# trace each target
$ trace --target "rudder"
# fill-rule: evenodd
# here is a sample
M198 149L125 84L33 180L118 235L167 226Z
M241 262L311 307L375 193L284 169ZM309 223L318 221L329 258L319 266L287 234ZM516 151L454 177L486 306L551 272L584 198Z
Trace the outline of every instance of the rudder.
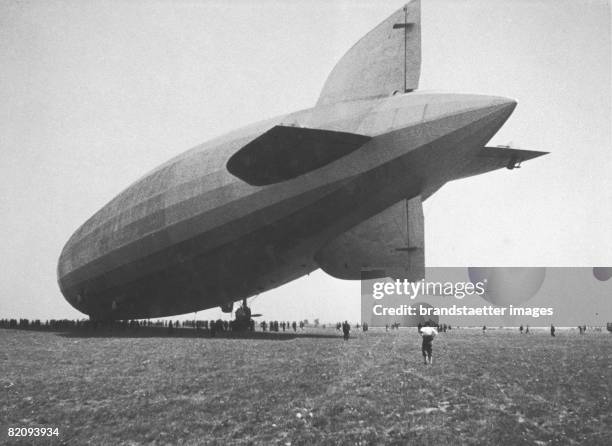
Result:
M356 43L338 62L328 77L320 95L317 106L332 104L338 102L389 96L395 91L401 92L414 90L418 88L421 60L420 0L413 0L390 16Z

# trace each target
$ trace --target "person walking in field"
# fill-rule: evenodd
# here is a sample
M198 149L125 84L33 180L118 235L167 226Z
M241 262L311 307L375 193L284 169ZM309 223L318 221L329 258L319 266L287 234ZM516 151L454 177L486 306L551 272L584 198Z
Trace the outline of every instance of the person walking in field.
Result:
M552 337L555 337L555 330L556 330L553 324L551 324L550 332Z
M437 335L437 331L434 327L428 326L423 326L419 332L422 337L422 353L424 361L424 364L432 364L432 345L434 337Z
M346 321L342 324L343 337L346 342L349 338L350 334L350 326L348 322L348 321L344 320Z

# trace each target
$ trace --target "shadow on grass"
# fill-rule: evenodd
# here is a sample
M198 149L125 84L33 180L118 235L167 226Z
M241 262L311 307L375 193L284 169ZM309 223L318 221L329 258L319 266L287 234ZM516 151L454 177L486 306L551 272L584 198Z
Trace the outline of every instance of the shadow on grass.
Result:
M98 330L79 330L55 332L59 337L74 338L199 338L213 341L217 339L239 340L248 339L281 341L290 340L298 338L330 338L342 339L341 335L335 334L300 332L243 332L218 332L212 337L208 331L181 330L183 329L174 330L171 334L164 329L156 330L140 329L136 331L130 330L108 330L100 329Z

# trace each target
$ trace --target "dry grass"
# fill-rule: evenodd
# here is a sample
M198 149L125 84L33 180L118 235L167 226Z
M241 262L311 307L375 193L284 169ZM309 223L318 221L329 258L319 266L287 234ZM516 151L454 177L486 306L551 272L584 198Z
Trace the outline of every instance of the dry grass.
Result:
M7 442L6 426L57 426L61 434L59 439L28 439L21 444L356 444L566 444L612 445L612 334L591 332L586 335L560 331L555 339L543 332L522 336L515 332L455 330L438 336L434 343L434 366L422 365L419 341L413 329L357 333L347 343L333 330L318 331L335 337L302 337L279 339L178 338L158 337L71 337L53 333L0 330L0 442Z

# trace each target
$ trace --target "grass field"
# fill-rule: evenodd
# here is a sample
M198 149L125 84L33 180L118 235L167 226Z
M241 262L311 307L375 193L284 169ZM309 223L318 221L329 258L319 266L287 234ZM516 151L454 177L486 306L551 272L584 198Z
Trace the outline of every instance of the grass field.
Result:
M526 335L504 330L490 330L485 336L478 330L454 330L439 335L434 342L434 365L423 366L416 329L355 333L347 343L333 329L311 330L300 336L271 339L136 337L82 337L35 331L0 330L0 441L9 444L309 444L529 445L567 444L612 445L612 334L589 332L584 336L560 329L554 339L545 332ZM59 436L42 439L27 438L20 442L6 436L8 427L59 427Z

